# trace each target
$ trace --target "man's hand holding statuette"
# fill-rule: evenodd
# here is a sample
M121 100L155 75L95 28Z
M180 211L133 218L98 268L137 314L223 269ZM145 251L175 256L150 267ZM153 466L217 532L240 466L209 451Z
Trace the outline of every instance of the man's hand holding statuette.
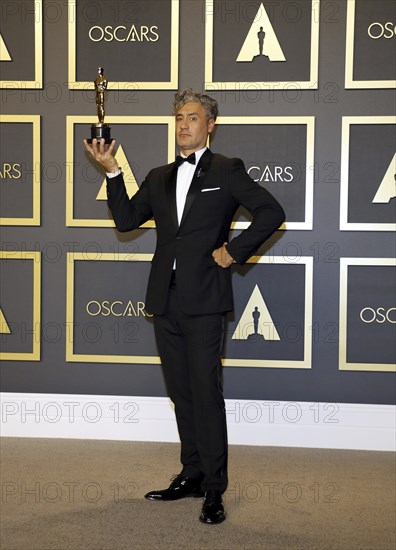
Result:
M109 173L118 171L119 167L116 160L112 154L116 143L114 139L112 140L111 144L107 146L104 139L98 140L93 138L92 145L88 144L87 140L83 140L84 146L87 151L105 170L105 171Z

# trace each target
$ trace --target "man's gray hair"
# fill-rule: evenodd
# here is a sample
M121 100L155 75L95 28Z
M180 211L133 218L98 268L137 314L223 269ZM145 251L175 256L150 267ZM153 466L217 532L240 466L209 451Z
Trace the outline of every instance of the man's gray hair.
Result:
M216 120L218 113L218 104L216 100L207 95L194 91L190 88L175 93L175 98L173 104L173 115L175 115L186 103L191 102L197 102L201 104L204 108L206 113L207 119L211 119Z

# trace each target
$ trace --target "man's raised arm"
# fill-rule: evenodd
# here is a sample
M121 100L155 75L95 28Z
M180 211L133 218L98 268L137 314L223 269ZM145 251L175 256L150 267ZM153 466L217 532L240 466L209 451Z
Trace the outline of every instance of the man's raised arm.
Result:
M83 140L85 148L92 158L102 166L106 172L107 180L107 187L108 205L110 209L118 231L123 232L129 231L137 228L148 220L152 218L153 214L149 200L147 186L144 181L138 192L130 199L127 194L122 173L114 156L113 152L115 145L114 139L109 146L105 146L104 139L99 140L93 139L92 145L88 144L87 140Z

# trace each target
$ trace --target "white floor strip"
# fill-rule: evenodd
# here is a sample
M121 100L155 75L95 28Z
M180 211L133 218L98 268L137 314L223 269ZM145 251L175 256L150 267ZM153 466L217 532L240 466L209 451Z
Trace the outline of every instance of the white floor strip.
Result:
M1 393L1 435L7 437L33 437L175 442L179 441L172 404L168 398L88 395ZM226 405L229 440L230 444L366 450L395 451L395 429L396 407L392 405L296 402L228 399Z

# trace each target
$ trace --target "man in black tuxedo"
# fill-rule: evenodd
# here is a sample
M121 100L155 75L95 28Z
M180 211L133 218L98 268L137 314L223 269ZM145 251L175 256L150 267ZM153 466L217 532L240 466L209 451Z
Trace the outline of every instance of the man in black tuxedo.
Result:
M272 195L249 177L241 160L212 153L206 146L208 135L213 131L218 111L217 102L208 96L188 89L175 94L176 139L181 153L173 163L151 170L137 193L130 200L126 192L122 174L113 155L115 140L107 149L102 139L84 147L107 172L108 203L118 231L130 231L154 217L157 230L157 243L148 283L146 309L154 315L155 333L167 389L174 404L181 445L182 470L166 489L148 492L146 499L163 501L205 496L200 520L205 523L219 523L226 518L221 497L227 486L227 436L225 406L223 397L221 360L225 313L233 309L230 265L235 261L242 265L253 253L284 221L283 209ZM254 216L251 226L227 243L233 215L241 204Z

